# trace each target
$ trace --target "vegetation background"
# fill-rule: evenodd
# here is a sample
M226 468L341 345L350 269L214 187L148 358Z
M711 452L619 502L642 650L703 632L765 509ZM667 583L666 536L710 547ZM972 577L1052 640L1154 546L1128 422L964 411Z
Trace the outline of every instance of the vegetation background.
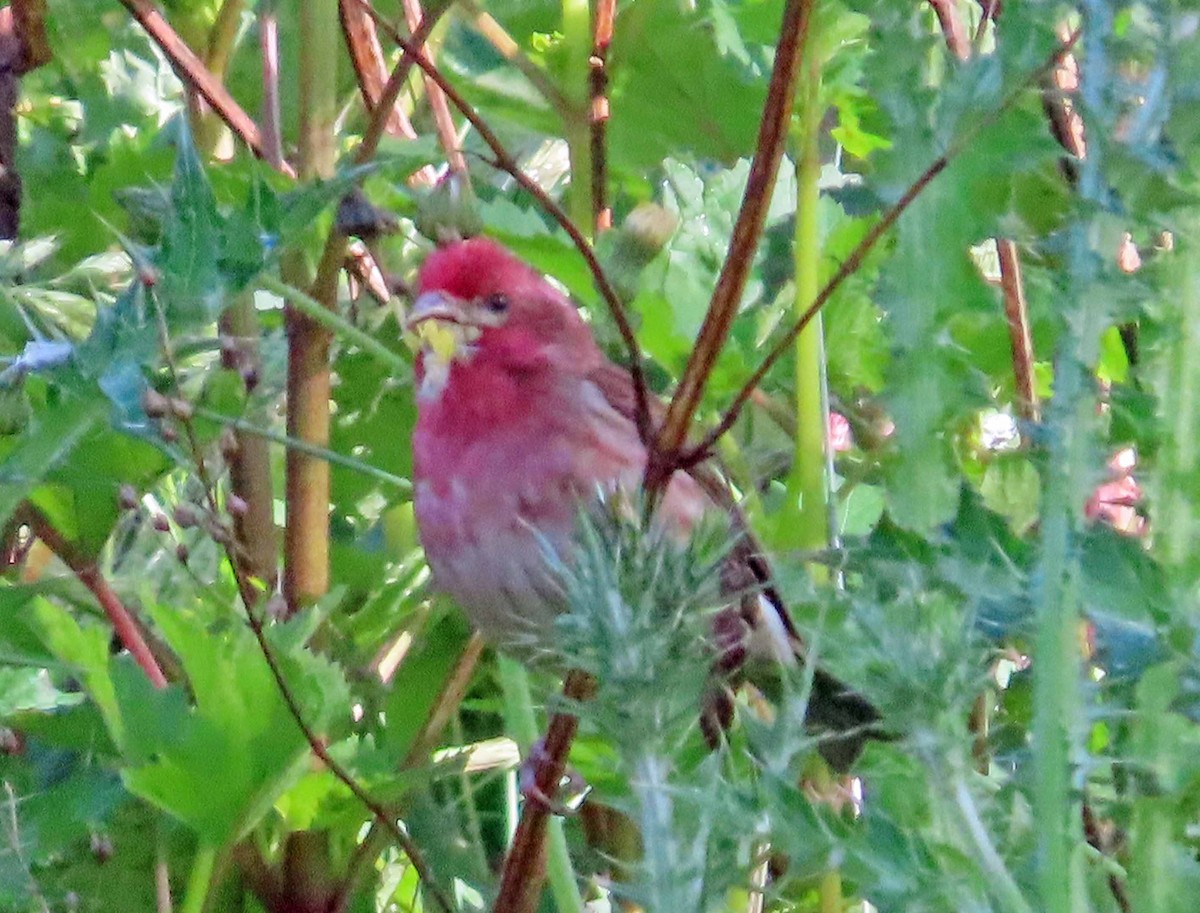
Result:
M1191 912L1200 893L1200 674L1197 653L1200 229L1200 6L1192 2L891 0L387 0L170 0L14 0L0 16L0 294L0 911L580 910L639 904L650 910ZM894 739L870 745L847 781L822 768L803 724L806 674L783 680L767 713L750 698L721 752L703 752L692 712L706 664L665 662L692 643L686 607L702 608L712 553L703 542L681 557L629 528L590 529L561 649L600 677L594 701L564 704L555 681L487 651L454 609L431 599L410 512L411 357L394 308L437 229L472 221L562 283L582 303L615 359L640 364L651 391L677 396L655 446L662 467L679 465L688 433L720 453L820 662L875 701ZM548 754L560 762L573 733L566 706L580 718L569 761L594 790L580 815L557 819L518 798L517 759L549 725ZM613 630L594 609L617 593L638 619L637 638ZM548 833L548 890L541 894L541 834Z

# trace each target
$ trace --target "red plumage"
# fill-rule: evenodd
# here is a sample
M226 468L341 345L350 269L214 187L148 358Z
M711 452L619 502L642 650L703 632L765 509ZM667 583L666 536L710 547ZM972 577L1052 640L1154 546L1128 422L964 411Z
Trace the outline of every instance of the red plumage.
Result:
M413 436L416 519L436 586L454 597L484 634L503 646L525 651L544 642L555 615L564 608L561 588L544 559L547 543L569 561L578 504L600 489L637 490L648 458L633 421L634 395L630 376L605 358L578 310L550 283L495 242L478 238L448 245L430 255L420 272L409 327L429 329L417 366L419 419ZM755 593L724 617L719 629L726 656L742 656L748 648L791 662L799 642L780 604ZM659 520L682 537L723 492L679 471L670 479L659 508ZM876 718L869 705L821 673L814 698L830 701L820 721L838 730L861 725ZM735 551L726 578L732 589L747 591L767 582L764 568L747 536Z

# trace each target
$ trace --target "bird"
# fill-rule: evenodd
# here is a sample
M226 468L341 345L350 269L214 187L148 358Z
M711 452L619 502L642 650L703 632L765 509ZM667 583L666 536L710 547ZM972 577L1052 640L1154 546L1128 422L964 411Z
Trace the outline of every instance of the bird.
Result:
M566 608L557 568L570 563L580 504L604 491L637 492L649 457L636 425L636 395L630 374L605 356L578 308L553 283L494 240L478 236L445 244L429 254L419 270L406 326L422 340L415 362L417 420L412 437L415 519L435 587L453 598L484 637L503 649L530 656L551 637L555 618ZM734 675L747 658L768 657L789 666L803 653L803 643L770 581L770 571L722 479L709 466L670 475L657 506L657 522L683 540L709 510L726 510L736 536L720 575L731 604L714 622L718 671ZM870 702L823 670L816 669L807 722L829 735L819 744L835 769L847 767L879 719ZM732 704L710 715L706 731L727 723ZM548 560L547 548L560 560Z

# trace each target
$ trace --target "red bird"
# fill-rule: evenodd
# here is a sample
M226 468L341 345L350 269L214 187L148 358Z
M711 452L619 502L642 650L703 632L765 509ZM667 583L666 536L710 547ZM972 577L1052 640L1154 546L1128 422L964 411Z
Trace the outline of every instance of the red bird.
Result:
M417 361L419 419L413 436L416 520L436 587L454 597L485 636L508 648L535 648L547 640L555 615L564 609L562 590L544 556L547 543L569 560L579 501L605 489L637 490L648 458L635 426L633 385L628 374L605 358L577 309L539 274L490 239L476 238L444 246L429 256L420 272L408 328L419 331L425 343ZM748 651L794 662L799 639L779 604L756 594L720 623L724 665L734 665ZM869 704L823 673L817 676L809 720L840 731L870 725L877 717ZM679 471L670 479L659 507L660 521L685 536L702 512L713 508L712 488ZM761 566L734 568L725 581L740 591L768 582ZM735 550L735 558L745 563L756 560L748 541Z

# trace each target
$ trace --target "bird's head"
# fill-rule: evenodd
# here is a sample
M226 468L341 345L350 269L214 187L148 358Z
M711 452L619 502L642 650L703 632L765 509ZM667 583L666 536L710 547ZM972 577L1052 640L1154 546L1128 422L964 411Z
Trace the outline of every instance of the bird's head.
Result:
M492 240L478 237L444 246L428 256L419 273L416 299L405 325L423 341L419 364L423 392L439 393L455 363L469 363L485 369L514 373L529 372L543 368L590 369L599 355L589 329L574 306L537 272Z

